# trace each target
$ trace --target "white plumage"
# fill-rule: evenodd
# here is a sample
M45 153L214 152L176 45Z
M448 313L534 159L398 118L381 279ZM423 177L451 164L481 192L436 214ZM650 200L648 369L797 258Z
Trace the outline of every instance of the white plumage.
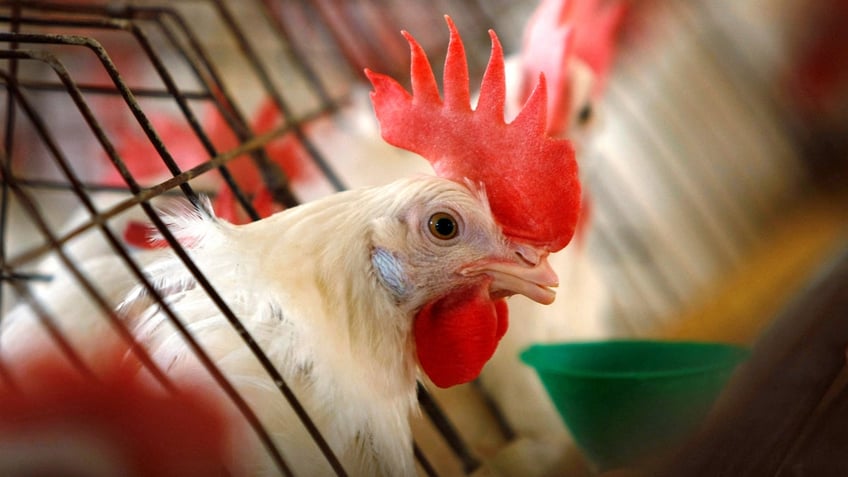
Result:
M288 382L347 469L352 475L409 475L414 473L408 416L415 409L416 351L411 331L415 312L426 304L458 288L486 280L495 297L530 288L529 296L552 298L546 265L532 264L516 251L523 248L506 240L493 220L483 193L469 186L434 177L422 177L336 194L240 227L210 217L209 212L183 208L164 217L191 257ZM167 302L267 426L298 475L322 475L330 469L264 370L177 256L169 251L139 253L146 273ZM181 384L205 378L205 373L159 307L151 302L112 256L89 261L85 268L111 299L158 364ZM41 297L79 351L93 350L111 335L99 312L60 277ZM27 306L21 305L4 322L2 358L13 366L15 356L39 345L40 326ZM439 211L455 217L459 234L447 240L431 234L429 218ZM245 460L260 473L270 470L258 454Z

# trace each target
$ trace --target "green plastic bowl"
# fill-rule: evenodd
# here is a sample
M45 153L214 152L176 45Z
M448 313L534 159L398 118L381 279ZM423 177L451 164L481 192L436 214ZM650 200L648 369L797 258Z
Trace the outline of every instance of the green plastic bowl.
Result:
M727 344L700 342L644 341L600 341L533 345L521 353L521 359L536 370L548 393L577 444L591 462L601 470L623 467L649 455L668 449L691 433L704 418L735 368L749 354L745 348Z

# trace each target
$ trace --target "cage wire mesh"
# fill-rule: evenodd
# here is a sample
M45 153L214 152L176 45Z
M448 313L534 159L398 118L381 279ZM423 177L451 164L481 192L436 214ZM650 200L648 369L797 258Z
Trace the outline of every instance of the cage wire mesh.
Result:
M366 108L363 67L405 78L409 51L398 30L411 30L437 65L447 40L442 15L451 14L466 39L472 78L479 77L489 55L488 27L496 30L508 53L519 49L523 23L537 2L380 2L191 0L172 2L152 1L124 2L0 2L3 119L2 212L0 216L3 311L25 302L51 327L50 308L39 302L38 290L60 271L77 281L129 343L131 335L81 264L99 254L119 254L131 275L156 296L134 254L131 232L137 222L152 222L190 269L191 260L155 213L153 205L182 195L195 203L204 194L227 206L233 220L246 221L350 186L343 159L319 131L330 123L340 144L356 140L357 123L344 120L346 108ZM782 99L774 79L789 67L782 20L762 14L782 2L715 2L672 0L656 3L638 38L620 52L601 103L596 108L600 117L583 168L596 220L587 241L614 293L612 314L600 327L606 336L650 336L712 283L731 272L770 231L770 223L786 205L815 188L798 138L811 134ZM423 473L471 472L479 466L479 448L471 449L423 386L419 398L449 443L448 451L416 448ZM288 465L247 405L207 359L206 366L234 400L284 474ZM260 347L245 339L290 404L302 410L303 421L340 474L344 471ZM301 189L276 158L281 150L307 157L314 181ZM236 329L243 326L196 267L192 272ZM51 331L69 359L84 373L88 366L58 329ZM142 345L132 347L158 380L170 387L167 376L153 364ZM183 327L181 335L203 360L203 346ZM426 455L454 463L435 469ZM251 186L258 182L267 187L267 197Z

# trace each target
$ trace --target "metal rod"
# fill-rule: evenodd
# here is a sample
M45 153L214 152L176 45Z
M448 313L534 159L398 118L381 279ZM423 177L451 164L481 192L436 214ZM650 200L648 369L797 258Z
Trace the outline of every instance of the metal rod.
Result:
M39 212L34 202L15 180L11 170L10 159L4 154L3 181L14 190L20 204L25 208L33 222L57 254L65 267L70 270L73 276L106 315L112 326L137 357L141 363L166 390L173 391L174 387L145 350L140 345L121 319L115 316L113 307L95 288L68 256L64 249L56 244L56 238ZM82 202L91 215L97 215L97 210L83 189L78 178L42 119L13 83L10 88L12 94L31 123L71 186L74 193ZM98 223L100 231L118 254L127 255L120 243L103 221ZM16 50L25 54L24 50Z
M6 250L7 229L10 205L9 200L10 196L8 186L4 181L0 190L0 200L2 200L2 204L0 204L0 263L5 267L7 257ZM4 150L7 157L12 157L16 120L16 114L15 103L7 90L6 119L6 123L4 131ZM19 20L20 14L20 4L14 4L12 11L11 31L18 34L20 27ZM16 59L11 59L9 64L10 78L14 81L18 81L18 64ZM0 310L4 310L5 298L5 289L0 281ZM10 49L14 50L18 49L17 41L10 44ZM2 316L0 316L0 321L2 321Z
M484 404L494 419L496 425L504 438L508 442L516 438L516 433L509 422L502 410L490 393L483 384L481 379L477 378L470 383L480 396Z
M179 174L150 187L136 191L127 190L130 196L101 212L98 216L107 218L115 216L135 206L165 194L170 194L181 184L210 171L242 155L264 146L268 141L290 130L291 125L285 125L260 135L227 152L223 153ZM51 246L37 246L24 252L9 260L11 266L18 266L31 261L52 250ZM89 230L97 224L87 223L74 228L59 239L60 245ZM0 59L4 52L0 51Z
M481 463L473 454L452 423L443 412L436 402L420 381L417 386L417 396L421 407L445 439L449 446L461 461L465 473L469 474L480 467Z
M438 477L438 473L429 461L426 456L423 452L415 442L413 442L413 448L414 456L421 466L425 473L429 477Z
M313 86L320 101L322 110L332 111L337 108L337 101L334 101L324 85L321 78L307 60L308 55L301 50L296 42L292 40L293 36L280 15L275 14L271 3L282 4L271 0L258 0L265 17L272 27L272 30L280 43L287 46L293 59L293 63L304 76L307 81Z
M291 110L278 90L274 85L266 69L259 60L258 56L246 38L240 31L234 17L221 0L211 0L216 7L227 27L232 32L239 48L251 65L258 78L275 104L287 120L292 117ZM320 170L335 189L339 191L346 189L342 181L304 133L299 126L295 125L293 131L296 137L315 161Z
M202 46L181 15L172 9L151 7L147 8L132 7L128 12L133 16L149 17L154 19L172 46L185 59L198 80L204 85L214 105L240 141L247 140L252 134L246 120L240 113L225 83L220 77ZM260 216L226 167L219 167L219 172L239 204L245 211L252 221L259 220ZM259 149L252 155L258 169L263 173L263 177L281 175L278 166L272 162L263 149ZM187 116L194 132L212 158L217 154L216 148L208 136L190 112ZM285 180L275 180L275 198L289 208L297 204ZM169 19L178 26L181 32L188 40L191 52L184 49L170 28L166 27L165 18ZM155 50L147 46L146 51L150 54L155 54ZM185 114L186 109L181 106Z
M17 82L20 87L29 90L49 91L64 92L64 86L60 84L45 81L24 79L18 78ZM135 97L170 99L172 94L164 89L133 87L132 90ZM78 83L78 88L83 92L88 94L107 95L111 96L116 94L114 87L91 84L86 84ZM182 94L186 99L193 100L207 100L211 99L210 94L206 92L194 91L183 91Z

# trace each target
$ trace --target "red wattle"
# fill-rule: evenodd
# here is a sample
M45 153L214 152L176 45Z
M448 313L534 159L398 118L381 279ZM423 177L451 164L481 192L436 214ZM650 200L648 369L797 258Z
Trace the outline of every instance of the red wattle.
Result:
M488 283L483 285L460 290L428 304L417 314L414 324L414 334L419 363L426 374L435 385L444 388L468 382L476 378L493 354L499 341L506 331L508 324L508 308L504 299L492 300L488 293Z

